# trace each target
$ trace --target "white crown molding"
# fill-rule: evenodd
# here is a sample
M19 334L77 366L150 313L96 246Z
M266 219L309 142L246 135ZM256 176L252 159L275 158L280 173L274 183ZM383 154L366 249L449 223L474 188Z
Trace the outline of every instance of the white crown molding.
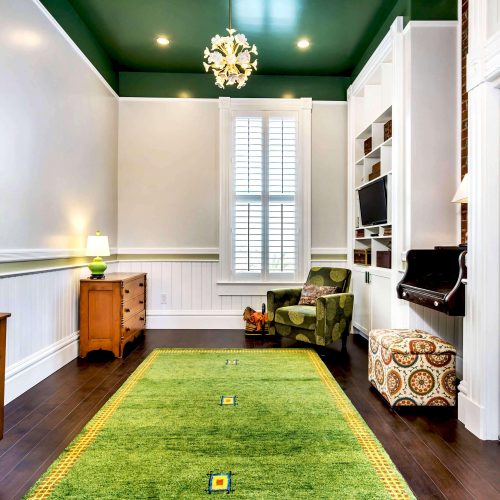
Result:
M214 255L219 254L219 247L191 247L175 248L171 247L165 248L160 247L146 248L134 248L121 247L117 248L117 255Z
M487 2L484 0L479 0L470 6L469 19L469 52L467 56L467 90L470 91L477 86L485 82L492 83L494 87L500 87L500 23L499 18L500 4L497 2ZM492 19L496 19L496 31L491 35L491 29L488 29L488 24Z
M495 87L500 87L500 32L498 32L485 42L484 46L470 52L467 61L467 73L468 81L468 91L480 84L484 82L491 82Z
M352 94L356 94L363 89L379 66L391 53L393 46L393 40L396 34L399 34L403 32L403 17L398 16L392 24L390 29L354 81L348 89L348 99Z
M452 28L456 28L459 24L458 20L420 20L415 21L409 21L403 30L403 34L407 34L413 28L445 28L447 27Z
M220 98L187 98L165 97L119 97L119 102L185 102L208 103L218 103ZM333 105L346 106L348 101L328 100L316 100L312 99L312 103L313 107L316 106ZM279 100L285 100L280 98L279 98Z
M92 63L71 38L65 31L57 21L43 5L39 0L32 0L35 6L37 6L42 13L52 24L65 40L72 48L77 54L88 66L94 73L112 95L117 99L120 97L118 95Z
M218 102L218 98L186 98L164 97L119 97L119 102L182 102L210 103L217 104Z
M313 107L314 110L314 107L318 107L331 105L338 106L347 106L347 100L343 101L338 101L318 100L314 100L312 101Z
M220 97L218 101L219 103L219 108L228 110L235 109L267 111L284 110L291 110L295 111L306 110L311 110L313 101L311 97L306 97L294 99L274 98L240 98Z

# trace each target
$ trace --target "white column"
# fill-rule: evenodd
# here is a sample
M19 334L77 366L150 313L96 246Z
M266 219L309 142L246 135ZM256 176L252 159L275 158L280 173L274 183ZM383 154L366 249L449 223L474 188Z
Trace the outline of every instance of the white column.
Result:
M468 249L467 263L468 275L463 341L463 380L459 387L458 406L459 418L469 430L482 439L497 440L500 430L500 211L500 23L493 24L491 19L497 19L500 11L500 0L479 0L469 3L469 52L467 68L467 79L469 110L468 160L469 164Z

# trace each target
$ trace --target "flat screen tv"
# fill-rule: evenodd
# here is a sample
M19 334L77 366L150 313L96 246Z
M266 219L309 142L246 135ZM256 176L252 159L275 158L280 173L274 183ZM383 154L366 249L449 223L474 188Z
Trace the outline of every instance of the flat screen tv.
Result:
M361 218L362 225L365 226L384 224L387 222L387 196L386 177L384 177L358 190L359 198Z

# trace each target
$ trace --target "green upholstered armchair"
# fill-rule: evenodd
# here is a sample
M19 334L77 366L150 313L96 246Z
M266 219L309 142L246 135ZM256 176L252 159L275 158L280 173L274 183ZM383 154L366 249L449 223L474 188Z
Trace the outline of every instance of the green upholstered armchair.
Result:
M324 346L341 338L344 350L351 327L354 297L349 291L351 276L351 271L343 268L313 267L309 273L306 283L324 286L335 286L340 288L340 293L319 297L315 306L299 305L302 288L282 289L276 289L267 292L268 317L269 321L269 333L279 335L314 344Z

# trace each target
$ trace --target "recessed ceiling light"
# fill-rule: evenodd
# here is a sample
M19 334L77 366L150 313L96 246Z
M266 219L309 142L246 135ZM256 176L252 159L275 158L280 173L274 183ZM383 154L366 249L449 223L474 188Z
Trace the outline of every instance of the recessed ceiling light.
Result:
M161 46L165 46L169 45L170 42L169 39L164 36L158 36L156 40L157 44Z
M304 49L308 48L310 44L309 40L305 39L301 39L297 42L297 46L302 49Z

